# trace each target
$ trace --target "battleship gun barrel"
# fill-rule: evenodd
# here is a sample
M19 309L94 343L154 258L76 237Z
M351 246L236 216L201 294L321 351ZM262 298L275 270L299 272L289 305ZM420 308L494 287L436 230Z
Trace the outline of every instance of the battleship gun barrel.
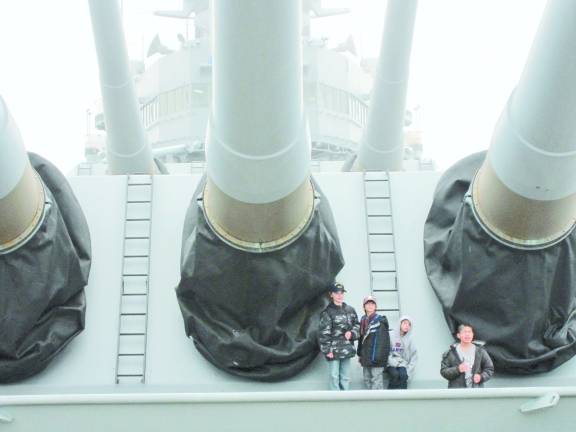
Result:
M213 6L215 32L213 43L213 99L207 139L207 181L204 193L204 203L207 217L216 232L231 243L250 249L281 245L294 238L304 228L311 215L313 206L313 192L310 180L310 140L303 107L302 49L300 35L301 15L300 2L259 0L248 2L234 2L215 0Z
M176 290L187 336L192 337L199 352L214 365L232 374L262 381L276 381L294 376L318 357L317 318L324 307L326 291L344 264L337 232L328 200L310 176L310 142L304 114L301 26L301 2L297 0L284 1L256 0L244 1L214 0L212 4L214 17L213 54L213 97L207 135L207 173L193 197L184 222L182 238L181 278Z
M403 131L411 49L417 8L417 0L388 0L379 59L369 110L368 118L354 168L361 171L366 170L377 170L396 171L402 169L404 145L404 136Z
M27 154L23 145L21 136L2 98L0 99L0 330L0 384L23 380L43 370L76 335L83 330L85 321L85 305L84 288L87 283L91 261L89 229L79 204L64 177L51 163L34 153Z
M4 100L0 96L0 254L16 248L25 242L34 232L41 220L44 207L44 190L41 182L31 166L18 129L5 104Z
M574 122L576 114L576 4L570 0L549 1L522 75L505 108L496 127L488 155L473 184L472 193L474 207L478 219L490 233L507 243L522 247L543 247L560 240L572 231L576 216L576 129Z
M574 269L576 234L573 229L576 212L576 84L576 3L571 0L549 0L522 75L495 128L489 151L468 156L446 171L437 184L435 195L424 229L425 263L429 280L442 306L448 325L455 333L459 323L470 323L480 339L484 340L497 370L514 374L535 374L556 368L576 355L573 335L576 328L576 276Z
M110 174L151 174L154 170L154 165L149 144L143 127L134 85L129 69L127 51L122 26L121 17L117 0L89 0L91 18L100 72L100 79L106 129L107 133L107 157Z

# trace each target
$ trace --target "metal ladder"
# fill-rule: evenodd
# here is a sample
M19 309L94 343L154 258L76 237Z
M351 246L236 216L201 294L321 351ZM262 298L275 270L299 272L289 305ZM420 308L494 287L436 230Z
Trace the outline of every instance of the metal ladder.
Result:
M395 250L390 187L388 173L380 171L369 171L364 173L364 190L368 244L371 293L376 298L378 306L378 312L387 316L392 327L399 318L400 312L399 304L398 283Z
M128 175L127 177L122 272L116 370L116 384L122 384L145 383L148 313L148 303L151 239L151 226L153 186L153 175Z

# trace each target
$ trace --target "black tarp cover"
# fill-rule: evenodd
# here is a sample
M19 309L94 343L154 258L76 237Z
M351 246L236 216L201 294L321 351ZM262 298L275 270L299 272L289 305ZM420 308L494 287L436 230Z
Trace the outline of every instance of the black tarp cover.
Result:
M186 334L192 337L199 352L215 366L232 374L262 381L278 381L294 376L316 358L318 352L317 331L319 314L327 303L326 290L344 264L336 229L327 200L315 184L316 195L320 198L309 227L297 240L280 250L261 254L242 251L225 244L210 228L194 197L185 218L181 264L181 280L176 291L184 321ZM203 179L194 196L198 198L204 185Z
M51 202L44 219L36 234L20 248L6 255L0 255L0 383L19 381L33 375L44 369L58 352L62 350L74 336L83 330L85 321L85 303L84 288L87 283L91 260L89 230L83 213L67 181L57 168L39 156L29 153L30 161L44 183L47 196Z
M468 322L474 326L477 338L487 342L486 346L495 363L497 371L518 374L527 374L549 371L570 359L576 352L576 276L575 255L576 237L574 232L557 244L542 250L522 250L509 247L493 239L476 221L469 203L463 201L472 180L485 158L485 153L478 153L465 158L446 171L437 185L433 203L424 228L425 265L430 282L442 305L450 330L455 333L457 323Z

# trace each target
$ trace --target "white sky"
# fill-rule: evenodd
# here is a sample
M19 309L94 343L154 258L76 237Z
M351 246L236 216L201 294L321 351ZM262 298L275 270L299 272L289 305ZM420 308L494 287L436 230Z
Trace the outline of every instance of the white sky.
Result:
M425 154L437 161L442 170L470 153L487 148L495 122L520 74L544 6L545 0L420 0L413 46L408 106L421 105ZM19 127L27 149L42 154L66 172L83 159L83 147L87 128L86 111L99 96L98 74L88 10L88 0L1 0L0 8L0 91ZM352 14L314 21L316 34L324 34L335 44L353 34L359 53L365 57L375 57L378 53L385 7L384 0L324 0L326 6L352 8ZM155 25L167 46L185 29L183 21L168 20L174 29L172 36L167 29L167 19L148 16L148 10L179 8L179 0L125 0L126 30L131 56L141 56ZM139 35L145 28L146 36Z

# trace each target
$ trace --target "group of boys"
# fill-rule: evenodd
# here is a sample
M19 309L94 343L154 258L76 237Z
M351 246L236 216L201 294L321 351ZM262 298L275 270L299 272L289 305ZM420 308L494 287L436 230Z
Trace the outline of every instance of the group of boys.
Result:
M341 283L334 283L329 290L331 301L320 315L319 334L320 350L328 361L330 382L330 390L348 390L350 385L350 370L351 360L357 355L362 366L365 386L369 389L384 389L384 374L389 375L388 389L406 389L408 381L412 377L417 359L417 351L412 336L412 319L406 316L400 318L398 327L390 331L387 318L377 313L376 299L370 295L363 299L364 314L359 321L355 309L344 302L344 295L346 291ZM447 380L449 388L481 387L492 376L494 369L491 359L485 349L474 341L473 327L464 323L458 327L457 337L459 342L452 345L442 358L440 374ZM354 341L358 341L358 348L354 347Z

